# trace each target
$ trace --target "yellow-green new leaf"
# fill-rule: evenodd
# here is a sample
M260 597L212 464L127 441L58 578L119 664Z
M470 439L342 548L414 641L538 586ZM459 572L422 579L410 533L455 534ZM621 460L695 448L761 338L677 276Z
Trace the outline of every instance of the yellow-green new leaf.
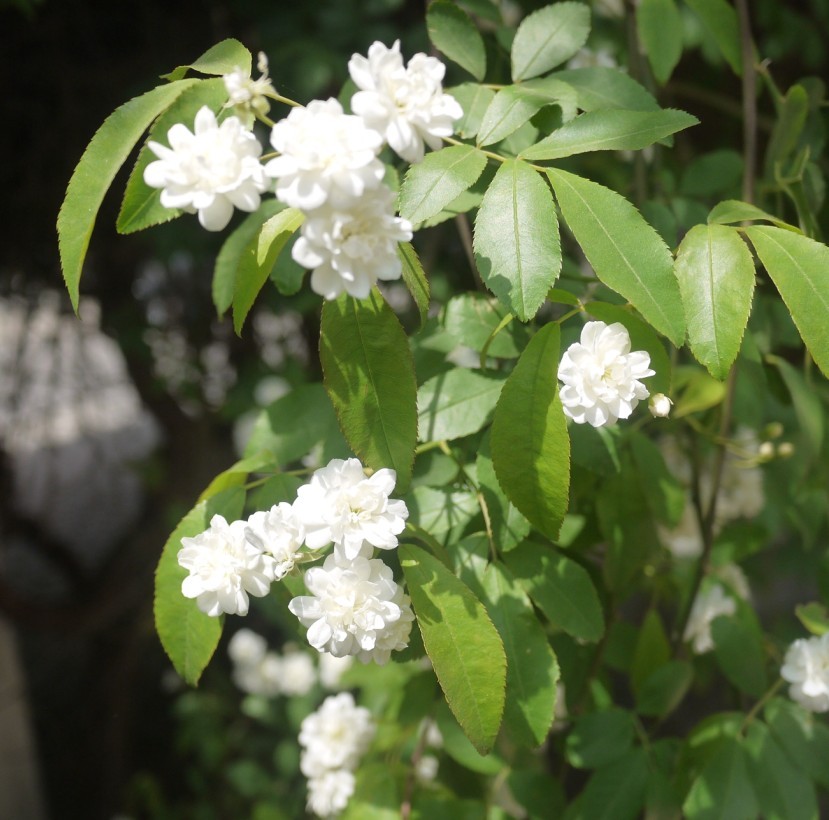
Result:
M685 337L685 322L678 284L673 271L673 258L665 242L632 204L616 192L574 174L551 168L547 170L564 218L598 277L602 282L629 300L648 322L677 346L681 346Z
M115 176L139 139L156 117L175 101L183 92L193 86L198 80L181 80L154 89L122 105L105 120L88 145L71 178L58 216L57 227L61 265L64 278L73 306L77 311L79 296L79 285L84 260L101 203Z
M237 40L232 38L228 38L211 47L191 64L179 66L167 75L162 75L161 79L172 81L182 79L190 69L201 73L211 75L223 75L239 69L250 75L252 68L252 57L250 51Z
M503 643L484 606L461 581L436 558L419 548L411 545L400 545L399 550L400 560L424 644L450 709L467 736L480 754L487 754L492 748L500 726L504 708L506 677L506 659Z
M759 258L782 297L805 344L821 371L829 378L829 274L829 247L811 239L780 228L768 226L755 226L744 229L756 251Z
M724 380L739 351L751 308L755 278L754 265L750 251L736 230L722 225L695 225L685 236L678 250L675 267L687 324L688 341L693 354L716 379Z

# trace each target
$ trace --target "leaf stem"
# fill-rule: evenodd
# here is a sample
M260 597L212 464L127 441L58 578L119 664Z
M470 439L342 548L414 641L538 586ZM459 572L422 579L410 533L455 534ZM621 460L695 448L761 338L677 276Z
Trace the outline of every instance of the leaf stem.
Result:
M741 43L742 65L742 92L744 159L743 191L742 196L745 202L754 204L757 154L757 119L755 50L751 32L750 20L747 0L736 0L736 8L738 15Z

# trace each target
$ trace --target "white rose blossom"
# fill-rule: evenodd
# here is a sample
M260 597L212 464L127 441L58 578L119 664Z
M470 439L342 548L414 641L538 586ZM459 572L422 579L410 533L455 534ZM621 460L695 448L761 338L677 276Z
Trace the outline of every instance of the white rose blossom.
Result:
M301 229L301 235L294 245L292 256L300 265L313 270L311 277L311 289L330 301L344 291L356 298L366 298L378 280L395 280L401 277L402 265L397 253L397 244L412 239L412 226L408 221L394 215L394 193L384 185L374 190L368 191L345 210L338 210L331 207L321 207L309 213Z
M577 423L588 423L594 427L614 424L619 419L628 418L640 400L648 398L649 391L640 380L655 374L650 368L650 356L646 351L630 351L630 335L621 323L608 324L598 321L585 323L579 342L572 344L563 355L558 370L558 379L564 383L559 392L565 414Z
M320 817L327 818L337 815L345 809L355 789L355 776L350 770L340 769L325 772L319 776L308 779L308 792L307 809Z
M294 647L287 647L283 653L281 660L282 672L280 684L280 693L290 697L306 695L317 682L317 672L312 659L310 655Z
M307 637L310 644L321 652L329 652L338 657L353 655L364 664L373 661L381 665L389 661L391 652L407 647L414 617L408 597L394 580L391 569L379 559L370 559L360 556L349 560L336 550L326 558L323 566L310 568L305 574L305 586L312 595L295 597L289 604L289 609L308 630Z
M259 550L272 556L274 560L274 580L281 580L295 567L296 555L304 542L304 529L291 504L280 502L269 510L255 512L248 518L245 533L247 540Z
M168 130L169 148L151 140L146 145L158 158L145 167L144 180L150 187L162 189L160 201L164 207L182 209L188 212L197 212L200 224L209 231L221 231L229 222L235 207L248 212L254 212L260 205L260 194L266 190L268 182L264 169L259 160L262 149L252 132L246 129L237 117L229 116L219 126L215 114L204 105L196 115L193 133L181 122Z
M267 594L274 579L275 560L245 539L246 521L236 521L229 523L220 515L213 515L209 529L194 537L181 538L182 547L178 553L178 564L190 572L182 583L182 594L188 598L195 598L200 611L217 618L221 613L247 615L250 595L261 597Z
M360 555L370 558L372 546L381 549L392 549L398 546L397 535L403 531L409 513L404 501L388 498L396 483L396 471L386 468L377 470L371 477L367 477L359 460L352 458L347 460L333 459L324 467L316 470L308 483L298 489L294 508L305 529L305 543L311 549L318 549L332 542L341 548L345 558L352 559Z
M365 708L356 705L352 695L346 692L327 697L316 712L310 714L302 721L299 736L299 743L302 748L300 767L306 777L317 778L328 771L342 769L354 770L374 736L375 727L370 712Z
M384 176L384 167L376 156L383 144L379 134L367 127L359 117L345 114L339 102L333 98L326 101L314 100L306 108L294 108L288 116L273 126L270 143L281 155L265 163L265 172L276 180L276 196L282 202L305 211L311 211L327 203L333 207L348 209L367 191L379 186Z
M750 593L747 581L741 569L736 565L730 564L716 570L716 578L710 578L697 595L693 603L683 637L685 641L691 643L693 651L697 654L707 653L715 647L710 626L717 617L734 615L737 610L737 596L747 601Z
M789 694L792 699L808 710L818 713L829 712L829 632L819 637L795 640L786 652L780 674L783 679L790 683Z
M348 64L349 72L359 91L354 94L351 101L352 110L364 120L369 127L376 130L399 156L411 163L420 162L424 155L424 142L434 149L441 147L441 138L451 136L454 131L454 121L463 117L463 110L455 98L443 92L442 85L446 67L438 60L421 53L415 54L404 68L398 40L390 49L378 41L370 46L367 57L355 53Z

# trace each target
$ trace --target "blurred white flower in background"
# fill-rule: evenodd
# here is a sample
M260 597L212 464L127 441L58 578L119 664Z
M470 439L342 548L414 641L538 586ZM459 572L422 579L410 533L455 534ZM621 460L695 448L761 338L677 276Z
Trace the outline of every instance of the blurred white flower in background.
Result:
M693 603L683 637L686 642L690 642L695 653L703 654L715 648L710 625L718 616L730 616L736 614L738 597L747 600L751 596L747 580L741 569L736 564L730 564L717 569L714 576L704 582Z
M335 690L339 688L342 677L345 673L353 664L353 656L337 657L328 653L324 652L319 654L318 659L319 666L318 668L320 683L326 689L331 690Z
M325 772L308 780L308 791L307 808L317 816L326 818L337 815L344 810L355 789L355 777L352 771L344 769L339 769Z
M829 632L819 637L795 640L787 650L781 670L781 677L790 683L789 694L792 699L808 710L819 713L829 712Z

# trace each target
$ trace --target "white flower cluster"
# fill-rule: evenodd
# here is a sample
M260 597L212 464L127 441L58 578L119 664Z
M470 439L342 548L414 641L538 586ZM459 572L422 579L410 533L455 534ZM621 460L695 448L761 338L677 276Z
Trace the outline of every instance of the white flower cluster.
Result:
M181 122L172 126L167 133L168 147L151 140L146 145L158 159L145 166L143 177L148 186L161 189L160 201L163 206L198 214L199 221L206 230L218 231L227 226L235 207L248 212L254 212L260 205L260 196L268 186L268 180L259 159L262 151L260 143L237 116L229 116L219 126L215 114L204 105L196 115L193 133Z
M372 739L375 729L370 713L366 708L356 706L351 693L343 693L327 698L317 711L307 716L302 722L298 741L302 747L300 766L302 772L308 779L308 809L320 817L330 817L344 810L354 790L354 771Z
M308 629L308 641L318 650L338 657L355 656L363 662L387 663L391 652L406 648L414 617L408 597L394 580L391 569L381 560L373 557L374 549L395 549L409 513L403 501L390 498L396 477L394 470L382 469L367 477L358 459L335 459L315 472L308 483L299 489L293 505L283 501L267 511L254 512L246 521L227 522L221 515L214 516L209 529L193 538L183 538L177 562L190 572L181 585L184 596L195 599L199 608L208 615L248 614L249 595L265 596L272 582L283 578L302 557L313 559L315 551L333 543L334 549L321 566L307 570L304 581L310 595L293 598L288 607ZM259 657L256 675L261 677L261 666L277 668L273 660Z
M747 579L740 568L733 563L717 569L715 577L708 579L694 600L683 637L686 642L690 642L694 653L705 654L714 648L711 625L717 617L734 615L737 610L737 599L749 600L750 594Z
M620 323L607 324L599 320L585 323L579 342L572 344L565 352L558 368L558 378L563 384L559 393L565 414L578 424L588 423L595 427L615 424L618 419L628 419L639 401L648 397L649 391L640 380L655 374L650 368L650 356L646 351L630 351L631 341L627 329Z
M819 713L829 712L829 633L825 633L821 636L795 640L787 650L781 670L781 677L790 683L789 694L791 698L808 710Z

